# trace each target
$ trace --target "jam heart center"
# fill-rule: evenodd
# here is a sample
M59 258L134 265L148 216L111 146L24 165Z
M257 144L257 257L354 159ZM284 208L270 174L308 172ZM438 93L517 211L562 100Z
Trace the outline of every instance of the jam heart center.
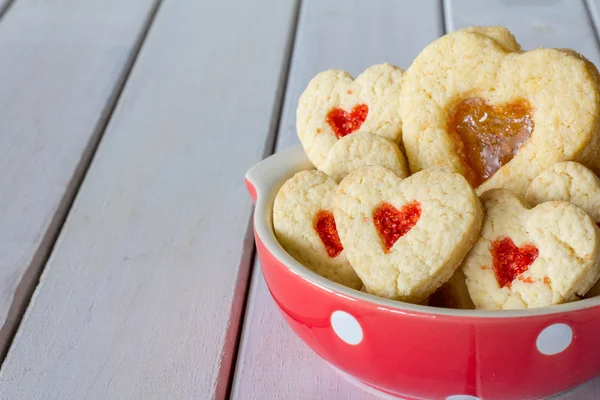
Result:
M330 258L334 258L340 254L343 250L343 248L337 230L333 214L330 212L325 210L321 210L315 216L313 224L315 230L323 243Z
M399 210L389 203L385 202L375 209L373 213L374 224L383 242L384 248L384 252L388 253L391 248L399 238L403 236L411 230L416 224L420 218L421 214L421 206L418 201L414 201L405 205Z
M366 119L368 114L368 106L365 104L360 104L353 107L350 113L340 108L332 108L327 115L326 120L338 139L339 139L359 129Z
M522 99L511 102L501 106L490 106L483 99L475 97L469 97L455 104L450 111L447 120L447 131L454 139L458 153L467 167L465 177L473 187L477 187L512 159L522 145L529 139L534 128L531 107L527 101Z
M517 276L528 270L531 265L539 255L539 251L535 246L528 244L518 248L510 238L506 237L492 242L490 251L493 259L493 268L497 281L501 287L509 286Z

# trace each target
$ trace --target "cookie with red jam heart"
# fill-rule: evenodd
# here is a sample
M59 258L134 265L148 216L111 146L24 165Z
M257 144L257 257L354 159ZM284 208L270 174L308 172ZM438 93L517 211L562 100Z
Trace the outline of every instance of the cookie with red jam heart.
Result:
M535 308L573 301L583 296L597 282L600 275L600 231L588 214L574 204L563 201L550 201L542 203L533 208L506 189L493 189L480 196L486 212L486 216L480 238L464 260L463 267L469 292L476 308L493 310Z
M312 79L300 97L296 114L298 135L308 158L320 170L330 157L330 151L338 141L359 132L368 132L384 138L397 145L401 139L401 125L399 106L400 92L404 72L398 67L386 63L369 67L355 79L346 71L333 69L321 72ZM337 158L338 163L346 160Z
M387 168L380 166L366 166L353 171L342 180L335 195L333 209L339 235L347 256L369 293L388 298L417 303L424 300L450 278L477 238L483 219L482 207L476 195L465 179L459 174L435 170L422 171L403 180Z
M493 188L506 188L523 197L530 181L545 169L558 162L577 161L600 173L600 157L596 156L600 150L600 83L598 70L593 64L572 50L541 48L524 52L507 29L494 27L471 27L448 34L433 42L422 51L405 73L401 96L400 109L403 125L403 141L411 171L415 172L425 168L435 167L462 173L479 194Z
M273 224L276 237L284 249L294 258L303 265L326 278L358 290L362 283L348 261L338 235L332 209L333 197L337 187L336 182L320 171L310 170L297 173L283 184L275 197L273 212Z

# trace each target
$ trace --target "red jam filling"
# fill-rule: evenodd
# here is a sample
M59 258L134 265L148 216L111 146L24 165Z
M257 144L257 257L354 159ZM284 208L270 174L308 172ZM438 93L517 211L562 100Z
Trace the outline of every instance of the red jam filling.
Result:
M343 247L339 238L333 214L330 211L322 210L316 214L313 222L314 228L323 243L330 258L334 258L340 254L343 250Z
M510 238L507 237L493 242L490 249L493 260L493 268L497 281L501 287L509 286L517 276L528 270L530 266L538 256L539 252L535 246L528 244L518 248Z
M327 115L326 120L338 139L339 139L359 129L366 119L368 114L368 106L365 104L360 104L353 107L350 113L340 108L333 108Z
M420 218L421 214L421 206L418 201L414 201L405 205L399 210L390 204L385 202L375 209L373 213L374 224L384 244L384 251L387 253L399 238L403 236L411 230L416 224Z

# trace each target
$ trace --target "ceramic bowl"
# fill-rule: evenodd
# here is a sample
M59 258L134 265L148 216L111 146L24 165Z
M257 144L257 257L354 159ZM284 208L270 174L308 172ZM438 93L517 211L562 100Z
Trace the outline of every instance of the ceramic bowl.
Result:
M600 375L600 297L544 308L514 311L455 310L410 304L381 298L348 288L323 278L302 265L285 252L276 239L272 226L272 209L275 197L282 184L299 171L313 168L299 145L271 156L251 168L246 175L246 184L256 206L254 213L254 233L262 271L271 294L290 327L312 350L337 369L363 383L388 394L408 399L446 399L450 400L485 399L539 399L562 392Z

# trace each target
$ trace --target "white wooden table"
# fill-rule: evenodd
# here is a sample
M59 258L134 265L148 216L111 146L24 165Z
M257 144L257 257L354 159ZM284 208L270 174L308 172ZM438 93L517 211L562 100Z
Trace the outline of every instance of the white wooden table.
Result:
M325 68L344 68L356 75L369 65L387 61L405 68L424 46L442 34L467 25L503 25L512 30L523 47L572 47L600 66L600 0L303 0L212 1L192 0L0 0L0 375L0 400L187 399L380 399L386 397L354 386L328 367L287 329L268 292L254 256L250 222L252 206L243 183L244 172L261 158L299 142L294 129L297 99L310 78ZM556 398L563 399L600 399L600 378Z

